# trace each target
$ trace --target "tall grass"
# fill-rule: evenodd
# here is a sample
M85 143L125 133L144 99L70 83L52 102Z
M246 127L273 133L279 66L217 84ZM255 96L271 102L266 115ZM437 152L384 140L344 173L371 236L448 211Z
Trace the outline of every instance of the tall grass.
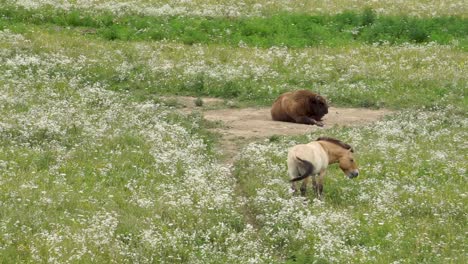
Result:
M109 40L172 40L189 44L199 43L206 44L214 43L234 46L243 45L263 47L284 46L297 48L320 45L327 45L336 46L351 43L378 43L387 42L393 44L399 44L407 42L418 43L436 42L442 44L448 44L456 41L460 43L462 48L466 49L468 30L468 24L466 18L456 17L419 18L406 16L379 16L369 9L362 12L347 11L336 15L308 15L284 13L268 17L229 18L223 17L183 17L179 16L153 17L134 15L127 15L116 17L109 13L92 13L81 10L64 10L49 8L30 10L14 7L2 7L0 11L0 16L10 22L42 24L47 23L67 27L80 27L95 28L98 35Z
M130 91L135 98L150 98L157 94L180 94L198 96L212 96L236 99L257 104L269 105L280 93L293 89L306 88L322 93L336 106L385 107L396 109L407 108L430 107L437 105L454 105L462 108L466 107L467 54L449 46L408 44L397 46L388 45L372 46L348 46L337 48L323 47L299 49L292 49L275 47L268 49L241 47L233 48L214 45L207 46L199 45L188 46L169 42L111 42L87 38L78 31L44 31L40 28L29 28L25 41L17 44L17 48L31 48L33 52L45 57L49 54L62 53L76 61L85 60L86 66L73 73L81 77L84 82L105 82L108 89L116 91Z

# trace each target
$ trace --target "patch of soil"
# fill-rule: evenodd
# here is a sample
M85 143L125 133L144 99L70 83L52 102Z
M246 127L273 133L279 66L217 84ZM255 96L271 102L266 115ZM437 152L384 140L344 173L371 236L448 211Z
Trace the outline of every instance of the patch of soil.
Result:
M336 125L343 126L349 126L362 125L377 120L390 112L387 110L378 110L347 108L337 108L331 107L328 114L323 119L324 127L285 122L273 121L270 114L270 108L225 109L205 111L204 116L207 120L216 121L222 121L226 126L215 130L222 134L224 139L221 146L227 162L231 162L241 147L254 139L265 138L275 135L297 135L309 133L316 130L325 129Z
M214 121L221 121L226 124L226 128L217 129L223 134L246 138L262 138L274 135L295 135L304 134L315 130L327 128L337 125L344 126L352 126L365 124L377 120L390 112L387 110L376 110L353 108L338 108L330 107L329 112L323 119L324 127L285 122L272 121L270 113L270 108L254 108L232 109L224 109L204 111L204 116L207 120Z

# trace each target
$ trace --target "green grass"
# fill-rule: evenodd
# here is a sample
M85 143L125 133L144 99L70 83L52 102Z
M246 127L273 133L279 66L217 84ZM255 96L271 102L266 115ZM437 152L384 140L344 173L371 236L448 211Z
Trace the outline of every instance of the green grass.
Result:
M92 57L97 56L106 59L106 64L94 64L81 69L79 73L89 82L104 80L110 89L116 91L130 91L134 97L143 100L153 98L155 94L205 96L235 99L249 105L268 105L281 93L292 89L307 88L321 93L337 106L344 106L397 109L427 107L452 104L463 108L467 105L466 88L466 37L468 32L466 18L456 17L417 18L406 16L378 16L370 8L360 12L348 11L334 15L307 15L282 13L266 17L241 17L235 18L213 17L156 17L125 14L118 16L109 13L78 10L66 11L47 7L32 11L7 5L0 9L0 28L22 33L36 42L37 52L41 53L45 50L66 49L74 58L84 53ZM169 69L161 69L151 52L157 52L159 59L170 63ZM276 51L278 45L292 48ZM426 42L435 42L448 45L440 46ZM110 59L104 50L114 53ZM47 45L45 40L53 41L55 45ZM90 51L81 48L84 43ZM356 60L359 55L362 61Z
M378 16L371 9L367 9L362 12L348 11L335 15L312 15L283 13L267 17L230 18L190 17L185 16L157 17L130 15L115 16L110 13L92 13L82 10L76 10L66 11L47 7L34 10L27 10L19 7L5 6L0 9L0 28L8 27L12 23L19 23L66 27L77 27L91 29L95 29L98 36L110 40L172 40L188 44L219 44L237 46L241 43L248 46L261 47L283 46L297 48L321 45L337 46L352 43L377 43L388 42L392 44L399 44L407 42L418 43L435 42L441 44L448 44L457 41L462 49L467 49L468 21L464 18L453 16L429 18L417 18L403 15L399 16Z
M468 154L461 144L466 137L466 117L447 109L438 109L438 112L406 112L397 114L373 125L353 128L338 127L315 132L299 137L281 137L267 143L255 143L244 149L235 167L234 173L248 200L248 206L257 216L257 226L260 233L268 238L281 231L283 240L265 238L267 245L280 250L279 255L284 255L287 263L309 263L315 260L319 263L340 262L366 263L370 262L387 263L404 259L410 263L449 261L455 263L463 263L465 246L462 241L466 238L464 231L466 219L466 167L465 160ZM324 203L312 202L314 195L310 185L305 201L288 193L287 173L285 162L287 149L294 144L309 142L324 134L341 139L355 147L361 175L353 180L347 179L335 164L328 169L324 189Z
M0 148L0 262L9 263L110 263L249 263L466 263L467 181L467 87L466 18L390 16L376 15L370 10L329 15L306 15L278 12L266 17L155 17L73 10L69 12L46 8L30 11L5 5L0 8ZM400 110L381 121L366 126L325 128L297 137L274 136L250 144L234 139L242 147L232 167L223 163L223 153L218 152L220 137L208 130L222 125L204 120L200 113L185 115L174 111L181 106L161 95L214 96L232 100L231 106L268 105L282 92L305 87L325 95L333 106L384 107ZM287 149L295 144L308 142L324 135L336 137L354 146L361 174L351 181L334 165L328 169L324 189L324 202L316 201L310 189L305 198L291 194L285 161Z
M297 49L278 48L264 49L241 47L235 48L211 44L190 46L169 42L140 42L108 41L101 39L90 38L76 30L47 30L33 26L26 29L24 36L29 42L21 42L14 45L19 48L25 49L40 57L46 57L52 54L62 54L78 61L83 60L84 66L76 70L72 69L68 66L49 70L45 75L53 77L62 74L77 74L83 83L104 82L109 90L129 93L136 100L152 99L162 94L169 95L173 94L197 96L207 96L238 100L247 105L269 105L281 93L289 90L307 88L325 95L335 106L346 106L380 108L384 107L392 109L430 107L441 105L454 105L464 110L467 104L466 87L466 67L467 53L449 46L429 45L403 45L399 46L385 45L380 46L354 45L339 47L320 47ZM9 59L15 59L15 53L11 52ZM103 63L93 63L96 59ZM5 43L5 49L11 47ZM35 66L36 71L41 69Z

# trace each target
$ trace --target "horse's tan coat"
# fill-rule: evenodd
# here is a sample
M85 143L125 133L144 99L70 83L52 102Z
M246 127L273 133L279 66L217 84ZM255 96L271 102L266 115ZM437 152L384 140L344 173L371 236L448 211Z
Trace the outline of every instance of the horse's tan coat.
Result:
M327 141L314 141L307 144L301 144L294 146L289 150L287 159L288 173L291 179L296 178L304 174L305 169L298 158L308 161L315 167L310 176L302 180L301 192L304 193L309 181L312 180L313 186L316 193L320 198L322 194L325 172L329 164L338 163L345 174L350 178L357 176L359 172L356 164L354 160L352 151ZM292 185L293 190L297 190L297 182L293 182Z
M297 157L308 161L312 163L314 167L313 175L319 174L323 170L327 168L329 164L329 159L327 154L325 150L322 146L318 141L314 141L307 144L300 144L293 147L289 150L287 162L288 166L288 172L291 178L295 178L302 174L303 172L301 167L298 163Z

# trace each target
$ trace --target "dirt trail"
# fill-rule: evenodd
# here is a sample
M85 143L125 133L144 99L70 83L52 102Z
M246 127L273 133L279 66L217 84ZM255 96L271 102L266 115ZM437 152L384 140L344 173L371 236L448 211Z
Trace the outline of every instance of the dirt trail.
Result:
M213 129L223 136L222 145L221 147L225 155L226 163L230 163L241 147L249 142L275 135L298 135L308 133L316 130L329 128L336 125L343 126L350 126L361 125L375 121L392 112L384 109L377 110L373 110L361 108L338 108L330 107L329 112L323 119L325 126L322 128L317 126L275 121L271 119L269 107L257 108L228 108L222 99L210 98L203 98L203 107L196 107L194 103L196 98L192 97L173 97L177 102L186 107L181 111L190 112L196 109L202 111L205 119L212 121L221 121L224 125L220 128Z

